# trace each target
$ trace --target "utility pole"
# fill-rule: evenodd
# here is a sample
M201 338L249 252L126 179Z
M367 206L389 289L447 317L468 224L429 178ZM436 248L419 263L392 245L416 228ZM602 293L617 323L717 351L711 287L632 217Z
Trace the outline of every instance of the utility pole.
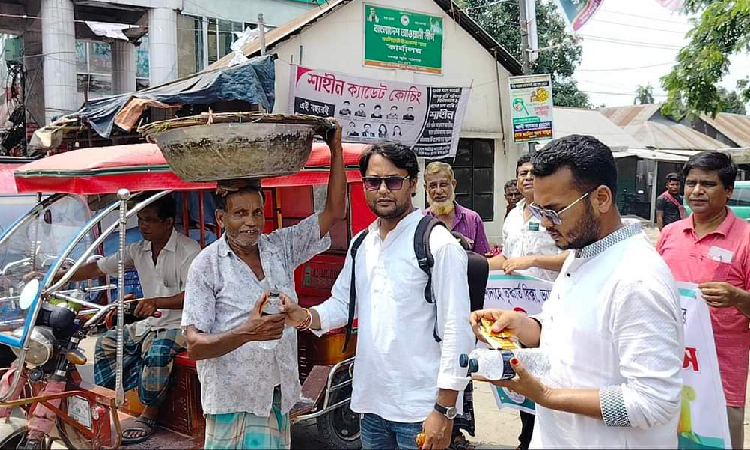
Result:
M265 28L264 17L261 12L258 16L258 35L261 53L261 56L265 56L267 51L266 47L265 36Z
M531 71L530 64L529 41L527 14L527 7L526 0L518 0L520 15L519 19L521 35L521 46L522 70L524 75L529 75ZM528 142L528 151L531 152L535 151L536 147L536 142Z
M530 74L529 39L527 16L527 7L526 0L518 0L520 13L519 19L521 35L521 53L523 74L526 75Z

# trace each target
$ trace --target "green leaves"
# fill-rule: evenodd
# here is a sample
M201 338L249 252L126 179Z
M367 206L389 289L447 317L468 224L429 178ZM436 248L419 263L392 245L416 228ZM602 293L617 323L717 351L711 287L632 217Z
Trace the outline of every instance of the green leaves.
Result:
M636 96L633 104L655 104L653 88L650 83L646 86L638 85L636 89Z
M750 88L746 80L738 84L739 93L730 93L716 86L729 71L730 64L729 57L733 54L749 51L750 42L750 0L685 0L686 11L690 13L701 13L700 18L693 22L693 28L688 35L691 41L678 53L677 62L671 72L661 79L661 84L668 93L668 99L662 111L695 114L706 113L713 115L721 111L737 111L744 110L743 102L750 100Z
M536 12L539 48L554 47L539 52L538 60L531 65L532 73L541 74L550 73L553 81L553 101L556 106L581 107L587 108L591 106L587 94L579 89L575 80L571 78L581 61L583 47L573 41L573 36L565 32L565 25L554 3L543 1L536 1ZM521 38L518 3L514 1L498 3L494 0L464 0L459 2L460 6L516 59L521 60Z

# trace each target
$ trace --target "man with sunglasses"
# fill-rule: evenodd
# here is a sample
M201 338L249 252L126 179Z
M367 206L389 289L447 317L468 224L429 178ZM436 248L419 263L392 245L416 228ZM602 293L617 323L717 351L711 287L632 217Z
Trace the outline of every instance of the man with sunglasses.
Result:
M529 347L539 347L549 360L549 370L542 381L532 375L514 358L510 362L517 375L511 380L493 382L536 401L536 426L531 448L676 448L682 386L681 372L684 353L683 325L678 293L670 271L638 224L624 226L616 206L617 170L610 148L591 136L571 135L551 142L534 157L535 201L531 209L560 248L572 250L539 316L532 318L514 311L484 310L473 313L471 321L476 333L482 318L494 321L493 330L507 330Z
M361 415L361 436L363 449L416 448L415 438L422 430L426 435L425 449L444 449L450 444L453 421L462 405L458 395L467 386L466 369L459 366L459 356L474 348L474 338L468 325L470 309L466 253L446 228L436 226L430 235L430 248L435 261L432 270L432 304L424 300L428 277L418 264L414 248L414 236L423 213L413 207L412 198L415 194L419 170L416 156L409 148L394 144L379 144L367 150L359 161L368 206L379 217L368 228L354 259L349 251L342 270L332 290L332 297L321 305L306 310L293 303L282 307L292 324L307 326L317 334L347 325L349 314L351 287L356 293L354 311L358 319L357 338L357 357L354 364L351 409Z
M554 281L557 277L567 255L560 250L540 222L532 213L530 207L533 203L534 197L534 176L532 160L533 154L524 154L517 162L517 173L516 188L523 198L519 200L514 208L507 216L503 228L503 241L502 254L489 259L490 270L503 270L509 274L516 272L522 275L528 275L548 281ZM519 438L518 450L527 450L531 442L535 419L533 414L521 411L520 416L522 424L522 429Z

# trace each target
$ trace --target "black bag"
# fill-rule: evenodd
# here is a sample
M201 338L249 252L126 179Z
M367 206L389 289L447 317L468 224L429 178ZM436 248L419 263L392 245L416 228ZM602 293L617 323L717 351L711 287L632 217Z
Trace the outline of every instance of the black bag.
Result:
M452 232L466 251L468 259L467 272L471 312L483 308L485 293L489 271L489 265L486 257L469 250L468 240L459 233ZM432 276L431 272L434 265L434 258L430 250L429 237L435 226L446 226L443 222L429 216L424 216L419 222L414 238L414 250L420 269L424 271L428 277L424 293L427 303L434 303L432 292ZM346 351L352 332L356 301L356 272L355 268L357 252L369 230L364 229L355 239L350 249L350 254L352 258L352 268L350 288L349 314L346 329L346 334L343 351ZM433 336L437 342L442 341L437 332L437 317L433 331Z

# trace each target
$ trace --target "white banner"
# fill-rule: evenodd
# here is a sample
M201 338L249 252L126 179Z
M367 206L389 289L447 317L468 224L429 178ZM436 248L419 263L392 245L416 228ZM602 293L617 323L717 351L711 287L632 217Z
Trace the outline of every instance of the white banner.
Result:
M419 157L442 158L456 154L462 124L469 98L471 89L464 87L439 87L392 81L368 79L340 73L292 65L290 77L289 112L335 118L343 125L343 140L347 142L370 143L382 141L391 141L411 147Z
M731 444L726 411L726 404L720 376L708 306L703 299L699 290L695 284L687 283L677 283L680 294L683 322L685 326L685 354L683 364L683 386L681 402L681 413L678 429L678 448L683 449L710 449L731 448Z
M541 312L543 303L548 299L553 283L532 277L516 275L507 275L500 271L490 271L485 297L484 308L490 308L512 310L522 312L528 315L534 315ZM504 388L493 386L493 394L499 407L516 409L533 414L535 413L535 406L534 402L521 395Z

